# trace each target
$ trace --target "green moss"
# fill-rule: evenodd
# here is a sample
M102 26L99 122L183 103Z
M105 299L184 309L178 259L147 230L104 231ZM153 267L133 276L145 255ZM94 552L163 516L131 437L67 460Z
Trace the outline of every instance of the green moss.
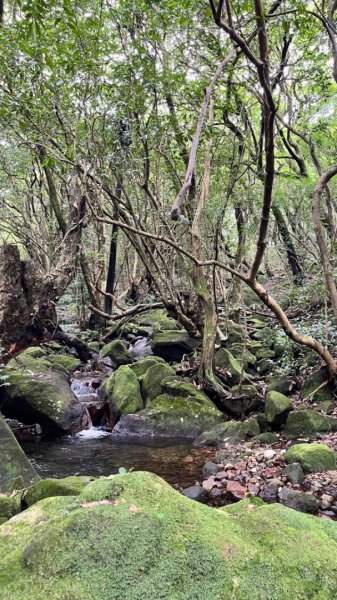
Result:
M28 489L24 496L24 500L28 507L45 498L59 496L74 496L79 495L87 484L91 481L91 477L81 476L70 476L60 479L55 479L49 478L41 480Z
M100 483L90 484L77 499L65 498L45 499L0 527L0 595L3 600L74 600L187 600L276 600L293 599L335 600L337 594L337 523L296 512L278 504L262 505L251 500L240 503L227 510L216 510L186 499L155 475L139 472L111 478L102 488Z
M337 419L320 414L313 410L299 410L290 412L287 419L285 427L285 434L290 439L295 439L303 436L308 437L315 436L316 433L332 431L337 431Z
M267 393L265 400L265 415L268 423L276 425L279 425L285 422L289 413L293 407L292 402L284 395L276 391L271 391Z
M104 359L108 357L112 359L118 366L131 362L131 357L124 343L119 340L116 340L104 345L101 350L101 354Z
M28 485L40 479L35 470L30 463L1 414L0 415L0 490L7 493L12 491L11 486L16 479L21 487L21 484Z
M318 371L312 374L305 383L301 391L300 395L301 399L305 399L310 398L311 401L316 402L329 400L331 401L333 397L334 391L334 385L331 383L325 386L318 390L321 385L328 380L328 376L326 368L323 368Z
M263 444L273 444L279 442L279 439L277 435L271 432L264 432L262 433L257 435L253 437L253 440Z
M80 368L82 364L80 360L74 357L64 354L57 354L55 355L51 355L48 357L50 361L53 365L57 364L62 366L69 373L71 373Z
M0 494L0 525L18 513L20 510L18 503L15 498Z
M223 447L227 441L240 440L245 440L250 437L260 434L260 428L256 417L253 417L242 422L233 420L215 425L212 429L205 431L195 440L194 445L198 447L210 446Z
M293 384L293 382L291 378L284 376L282 377L273 377L267 387L267 393L271 391L275 391L285 395L288 394Z
M165 378L172 375L176 375L174 369L165 363L157 363L149 368L146 372L145 376L142 380L142 394L144 399L147 404L162 393L162 383Z
M136 362L129 367L134 371L134 372L137 376L139 378L146 374L149 368L160 363L165 364L165 362L162 358L153 356L148 356Z
M330 448L323 444L296 444L287 450L285 457L285 461L289 464L296 463L300 464L304 472L310 473L326 471L335 469L336 465L336 462L334 454Z
M140 391L140 386L136 375L129 366L124 365L118 368L116 372L109 378L105 384L105 388L113 413L118 416L125 414L130 414L141 410L144 406Z

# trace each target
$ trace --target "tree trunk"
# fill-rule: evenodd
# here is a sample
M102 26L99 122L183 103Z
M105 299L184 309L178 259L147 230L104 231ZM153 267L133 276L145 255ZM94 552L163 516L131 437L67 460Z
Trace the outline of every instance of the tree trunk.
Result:
M286 250L288 262L293 276L293 280L296 285L302 285L304 276L304 272L299 261L295 248L292 241L290 233L288 229L286 221L281 211L277 206L273 205L272 210L283 242Z

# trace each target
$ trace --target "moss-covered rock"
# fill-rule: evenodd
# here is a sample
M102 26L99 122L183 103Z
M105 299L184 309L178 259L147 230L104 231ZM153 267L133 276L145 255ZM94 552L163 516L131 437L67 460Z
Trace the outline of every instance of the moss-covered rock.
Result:
M257 361L255 354L250 351L248 347L245 348L243 344L235 343L236 344L231 344L226 347L236 359L244 365L244 368L255 365Z
M18 503L15 498L0 493L0 525L21 511Z
M238 421L230 421L214 426L211 430L205 431L198 437L194 440L194 445L198 447L212 446L222 448L229 441L233 442L235 441L244 440L257 435L260 433L260 428L256 418L253 417L242 422Z
M222 398L222 404L224 409L234 416L241 417L247 415L251 412L259 409L262 404L262 397L257 388L252 385L236 385L230 388L230 398Z
M132 364L130 367L134 372L137 376L139 378L146 374L149 368L160 363L165 364L165 362L162 358L154 356L148 356Z
M45 498L59 496L75 496L79 495L92 479L91 477L83 476L69 476L64 478L58 479L49 478L40 480L28 489L24 496L24 501L28 507Z
M336 465L335 455L329 447L323 444L308 444L305 443L301 444L296 444L287 450L285 457L286 464L298 463L300 464L304 472L309 473L320 472L335 469Z
M289 393L293 386L293 380L289 377L285 376L282 376L278 377L273 377L268 384L267 389L267 393L273 391L286 395Z
M55 355L49 355L48 360L54 365L61 365L69 374L80 368L82 363L79 359L69 355L65 354L57 354Z
M78 498L49 498L41 501L0 527L0 597L4 600L63 600L67 599L92 600L222 600L303 599L335 600L337 593L337 525L333 521L315 518L277 504L263 505L254 500L246 500L219 511L186 498L155 475L139 472L114 477L103 484L102 480L89 485Z
M0 454L1 458L0 463L0 491L7 493L13 491L9 486L11 481L20 477L20 484L21 486L21 480L24 485L30 485L40 479L37 473L27 458L1 414L0 415Z
M103 387L113 415L115 417L136 412L144 408L144 404L141 395L139 382L137 377L133 370L128 365L123 365L106 380Z
M113 430L112 436L128 438L132 437L141 438L176 438L193 439L207 428L211 427L217 423L221 422L224 418L222 414L205 395L201 394L192 397L170 396L163 394L152 400L149 408L141 411L135 415L129 415L122 417Z
M45 431L60 433L67 433L79 431L90 426L90 417L86 409L76 397L72 391L67 380L67 376L58 371L34 372L27 368L21 371L6 370L8 377L7 381L9 385L0 391L3 398L3 411L7 417L17 419L26 424L39 423ZM39 361L44 359L33 359Z
M232 384L237 384L241 381L241 377L245 380L250 378L245 373L243 369L243 364L236 358L225 348L220 348L215 354L215 366L221 369L226 372Z
M259 443L266 444L274 444L279 442L279 438L278 437L275 433L271 432L263 432L253 437L253 440Z
M314 373L308 378L303 387L301 391L300 397L304 400L309 399L313 402L317 402L329 400L330 401L332 400L334 393L334 384L330 383L326 385L320 389L318 389L323 383L328 381L329 377L326 368L322 368Z
M316 433L321 433L331 431L337 431L337 419L323 415L313 410L299 410L297 411L291 411L288 416L285 427L285 434L290 439L296 439L302 437L311 437L316 435Z
M268 327L263 327L265 328L260 328L255 331L251 334L251 337L255 340L260 341L266 348L270 348L273 346L275 339L276 335L275 331Z
M175 330L177 331L166 330L155 334L151 344L152 350L154 355L159 356L170 362L180 362L184 355L190 355L200 343L200 340L190 337L185 330Z
M101 352L102 357L105 358L109 357L114 363L118 366L130 363L132 359L130 354L125 345L122 341L118 340L113 340L115 341L110 342L102 347Z
M143 398L148 405L151 401L162 393L162 384L166 377L175 375L174 369L164 362L162 363L157 363L152 366L146 371L145 375L142 379L141 389Z
M265 403L265 415L268 423L277 426L283 424L287 419L289 413L293 408L292 402L284 395L276 391L271 391L266 394Z

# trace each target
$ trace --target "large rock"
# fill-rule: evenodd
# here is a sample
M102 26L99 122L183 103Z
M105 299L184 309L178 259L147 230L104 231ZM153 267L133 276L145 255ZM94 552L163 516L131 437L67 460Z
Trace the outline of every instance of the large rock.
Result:
M185 330L167 330L155 334L152 341L152 348L153 354L163 358L170 362L180 362L184 355L190 355L194 350L199 343L200 345L200 340L190 337Z
M103 387L104 392L109 404L111 413L114 419L118 418L122 415L136 412L145 407L141 395L139 382L137 376L129 366L125 365L120 367L104 382Z
M301 444L296 444L287 450L284 457L287 464L297 463L300 464L305 473L311 473L334 470L336 466L335 456L332 450L327 446L323 444L308 444L305 443Z
M205 431L198 437L194 440L194 445L198 447L212 446L221 448L224 447L227 442L235 442L240 440L244 440L257 435L260 433L260 428L256 418L253 417L242 422L238 421L230 421L216 425L212 429Z
M0 454L1 458L0 463L0 491L7 491L7 487L11 480L15 478L22 478L23 485L27 486L39 480L40 478L18 443L10 429L0 413Z
M68 476L68 477L57 479L49 478L41 480L36 483L28 489L24 496L24 501L27 506L31 506L42 499L58 496L74 496L79 495L92 479L92 478L85 476Z
M182 392L184 396L174 395L163 394L151 401L151 406L134 415L127 415L122 417L113 430L112 436L128 438L132 437L141 438L176 438L193 439L206 429L222 421L224 417L220 411L216 408L209 398L200 392L190 384L195 391L191 391L190 395L186 396L186 389Z
M323 415L313 410L299 410L297 411L291 411L288 416L285 427L285 434L290 439L296 439L302 437L310 437L314 436L318 433L322 433L330 431L337 431L337 419Z
M232 384L238 384L241 379L246 379L242 364L225 348L220 348L215 354L215 366L223 370L228 375L229 379Z
M87 486L78 498L64 497L44 499L0 527L0 597L4 600L62 600L66 599L93 600L167 600L217 600L306 599L336 600L337 594L337 523L327 519L319 519L287 508L279 504L262 505L254 500L247 500L218 510L187 499L154 474L138 472L95 481Z
M282 503L289 508L302 512L307 513L316 513L318 509L319 505L318 501L312 494L308 494L303 492L291 489L284 487L281 491L279 496Z
M266 394L265 403L265 415L268 423L277 426L283 424L287 419L289 413L293 407L292 402L284 395L276 391L270 391Z
M130 363L132 360L131 356L125 345L122 341L118 340L113 341L104 345L101 350L101 354L103 358L110 358L118 366Z
M249 414L251 412L259 409L262 404L262 396L254 385L237 385L230 388L230 398L222 398L222 406L230 413L238 417L242 417Z
M329 383L320 388L321 385L328 381L329 377L328 376L327 369L324 367L314 373L308 378L303 387L301 391L300 397L304 400L309 399L315 402L327 401L331 401L333 397L334 393L335 387L333 383Z
M158 363L150 367L147 371L142 381L141 390L142 388L142 394L146 403L147 404L162 393L162 383L167 377L176 375L174 369L167 364L163 362L164 363Z
M0 388L0 399L4 415L8 417L17 419L26 424L38 423L42 426L43 430L58 433L72 433L90 427L91 421L87 410L76 397L70 388L67 377L63 372L50 370L40 371L45 366L40 364L44 359L35 359L39 363L16 371L11 368L5 370L8 380L8 386Z
M160 363L165 364L165 362L162 358L153 356L148 356L146 357L141 359L131 365L130 367L134 372L137 376L139 378L145 375L149 368Z

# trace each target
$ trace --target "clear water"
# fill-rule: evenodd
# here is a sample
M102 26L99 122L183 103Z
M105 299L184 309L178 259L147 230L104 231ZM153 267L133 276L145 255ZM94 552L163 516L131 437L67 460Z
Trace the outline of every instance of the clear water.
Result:
M54 438L49 440L22 442L22 447L38 472L43 477L62 477L76 474L98 476L115 474L121 466L126 469L151 471L157 474L176 487L183 488L193 484L197 481L201 481L201 473L202 467L207 460L210 451L206 449L194 449L189 442L184 443L180 440L176 442L152 444L144 445L125 443L115 443L109 434L97 429L92 429L70 437Z

